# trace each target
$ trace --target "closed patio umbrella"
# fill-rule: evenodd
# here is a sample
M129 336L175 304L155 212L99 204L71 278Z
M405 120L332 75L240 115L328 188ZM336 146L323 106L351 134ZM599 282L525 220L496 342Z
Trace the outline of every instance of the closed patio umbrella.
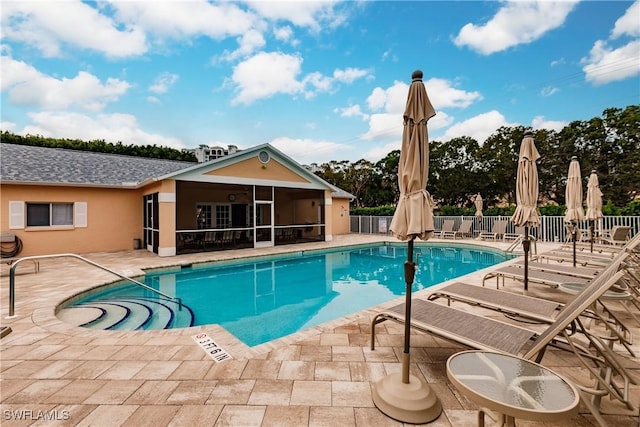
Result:
M483 200L480 194L479 192L475 197L474 202L476 209L475 217L483 217L483 211L482 213L483 207Z
M531 132L526 132L522 141L519 154L516 183L516 209L511 219L515 226L524 226L525 230L523 242L524 260L524 289L528 291L528 259L530 246L529 233L529 227L538 225L540 220L537 208L537 202L539 190L538 174L536 162L540 157L534 142L533 136Z
M567 207L564 218L565 223L571 224L571 233L573 245L573 266L576 267L576 251L577 229L577 222L585 219L582 204L582 185L580 167L577 157L573 156L570 163L567 179L567 183L565 192L566 206Z
M413 72L404 114L404 124L401 151L398 168L398 180L400 196L390 227L391 233L401 240L408 240L408 253L404 268L406 287L404 352L402 363L402 372L388 375L377 382L373 389L373 401L380 410L394 419L414 424L431 422L441 414L442 407L438 398L422 380L409 373L410 360L411 304L411 290L417 265L413 260L413 244L416 237L425 240L430 238L434 231L432 200L426 189L429 166L429 155L427 121L436 114L422 81L423 73L418 70Z
M592 170L588 181L586 203L587 206L586 217L590 224L590 246L591 252L593 252L594 232L594 222L604 217L603 216L602 209L602 193L599 187L599 181L595 170Z

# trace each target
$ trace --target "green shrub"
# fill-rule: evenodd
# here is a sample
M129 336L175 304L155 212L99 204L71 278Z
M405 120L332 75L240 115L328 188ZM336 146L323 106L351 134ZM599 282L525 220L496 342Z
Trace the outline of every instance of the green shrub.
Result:
M566 210L566 207L555 204L548 204L539 207L539 211L542 216L563 216Z
M607 215L614 216L621 215L621 212L623 210L619 208L614 205L613 204L611 200L610 200L605 204L603 205L602 209L603 215Z

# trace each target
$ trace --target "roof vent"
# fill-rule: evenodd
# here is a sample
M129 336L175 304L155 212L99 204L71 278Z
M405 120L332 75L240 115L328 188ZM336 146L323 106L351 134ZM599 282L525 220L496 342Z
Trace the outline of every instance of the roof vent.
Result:
M261 163L262 162L264 164L268 163L270 159L270 156L268 152L263 150L259 152L258 157Z

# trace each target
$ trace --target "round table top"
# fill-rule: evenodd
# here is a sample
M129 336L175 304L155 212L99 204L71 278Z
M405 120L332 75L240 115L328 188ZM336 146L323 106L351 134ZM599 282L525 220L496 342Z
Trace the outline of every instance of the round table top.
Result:
M537 363L514 356L487 351L473 350L455 354L447 360L447 374L451 382L469 397L482 406L513 417L541 421L549 421L569 417L577 412L580 397L577 389L561 376Z

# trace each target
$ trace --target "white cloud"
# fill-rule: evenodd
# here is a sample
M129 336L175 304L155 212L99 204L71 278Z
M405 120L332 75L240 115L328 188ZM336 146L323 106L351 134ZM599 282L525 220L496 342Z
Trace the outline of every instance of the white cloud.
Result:
M293 94L300 93L303 89L303 84L296 79L301 71L302 57L280 53L272 53L262 52L238 64L234 69L232 79L237 86L237 97L233 100L233 104L250 104L259 99L271 97L279 93Z
M565 0L557 1L539 0L535 1L507 1L485 25L465 24L453 42L458 46L467 46L478 53L486 55L505 50L511 47L532 42L542 37L545 33L561 26L569 14L574 8L578 2Z
M398 114L380 113L369 115L369 126L367 132L361 135L360 138L368 141L372 140L383 141L395 140L399 141L401 139L403 123L402 113Z
M179 139L167 137L161 135L147 133L140 128L135 117L129 114L100 114L94 117L77 113L63 112L42 112L28 114L33 123L27 126L19 133L26 134L40 135L49 137L78 139L87 141L94 140L104 140L110 142L116 142L120 141L124 144L169 146L178 149L186 147Z
M636 0L627 10L623 16L617 20L611 33L611 38L615 39L624 35L635 37L640 36L640 0Z
M107 102L115 101L130 88L130 84L125 81L109 77L104 84L95 76L81 70L75 77L58 79L42 74L31 66L7 56L1 56L1 63L3 91L7 90L9 94L9 101L15 105L25 105L45 109L65 109L76 106L85 109L95 111L102 109Z
M12 131L15 129L16 125L17 124L12 122L6 121L1 121L0 124L0 130L5 131Z
M551 96L558 92L559 92L560 89L556 88L558 87L546 86L541 91L541 95L545 97Z
M532 128L535 130L541 129L552 130L558 132L562 130L569 122L559 121L545 120L544 116L536 116L532 121Z
M231 36L242 35L253 28L257 28L261 25L258 18L252 13L241 9L233 2L210 3L205 0L175 1L153 1L149 2L137 1L122 1L112 0L109 4L116 12L116 16L120 21L153 34L157 38L187 39L202 35L218 40Z
M153 84L149 87L149 91L158 94L162 94L167 92L175 83L180 77L176 74L167 72L163 72L154 80Z
M353 68L352 67L343 70L339 69L334 70L333 77L336 81L346 83L351 83L360 78L365 77L369 75L369 71L363 69Z
M336 0L320 1L270 1L258 0L256 1L249 1L246 3L260 15L265 18L273 21L286 20L299 27L306 27L313 31L318 31L324 27L335 27L344 23L346 18L335 9L340 2Z
M273 31L274 36L277 40L286 42L287 41L291 40L293 36L293 31L290 26L286 25L284 26L275 28Z
M374 162L384 157L390 152L401 148L403 124L401 115L380 114L376 117L372 116L370 123L370 128L368 132L360 137L367 141L381 141L385 143L376 146L364 152L364 158ZM441 111L428 121L428 126L429 142L438 139L431 136L438 130L450 125L454 119L446 113Z
M319 92L330 92L335 90L335 83L351 83L356 79L368 76L368 71L354 68L342 69L335 69L332 77L326 76L318 72L312 72L300 78L303 59L299 56L276 52L261 52L238 64L234 69L230 83L236 87L237 94L232 104L251 104L257 100L271 97L277 94L302 95L306 98L311 98Z
M638 61L638 55L640 51L640 39L631 42L619 48L615 49L608 46L606 41L599 40L595 43L590 52L588 58L583 58L582 61L586 80L592 82L596 85L605 84L612 81L623 80L640 74L640 61Z
M334 109L334 112L339 113L341 117L358 117L364 120L368 119L369 115L363 112L362 111L360 105L353 105L343 108L338 108Z
M367 140L385 140L401 138L402 130L403 116L406 105L409 84L395 80L393 85L386 89L375 87L367 99L367 105L370 110L376 112L381 111L381 113L371 114L369 118L369 129L360 138ZM454 88L448 80L434 78L424 82L429 98L437 113L428 123L430 131L449 126L453 119L441 109L452 108L466 108L474 102L483 98L478 92L470 92Z
M638 58L640 54L640 18L640 0L636 0L616 22L611 32L610 41L616 40L624 35L636 38L621 46L615 47L610 46L609 41L597 40L590 51L588 57L582 58L581 62L586 80L596 85L604 84L614 81L623 80L640 74L640 62Z
M503 126L515 126L518 124L512 123L508 123L503 115L497 111L494 110L489 112L478 115L462 122L457 123L449 128L445 133L441 139L444 141L448 141L454 138L463 137L467 136L475 139L481 146L485 140L499 128Z
M436 111L439 109L451 107L456 108L466 108L476 101L482 100L482 96L478 91L469 92L455 88L450 81L436 78L432 78L425 82L425 86L429 97Z
M245 57L253 53L260 48L265 47L266 42L262 34L256 30L249 30L238 39L239 48L232 52L226 52L222 55L222 59L228 61L233 61L239 58Z
M63 2L23 1L13 1L3 2L0 11L3 38L22 42L39 50L45 57L56 57L61 55L62 45L69 45L83 49L95 50L111 57L124 57L143 54L147 49L145 35L140 29L134 26L123 26L104 15L87 3L77 0L71 0Z
M351 146L328 141L318 141L310 139L297 139L286 137L279 137L269 143L301 164L322 163L340 159L345 159L349 152L355 150Z

